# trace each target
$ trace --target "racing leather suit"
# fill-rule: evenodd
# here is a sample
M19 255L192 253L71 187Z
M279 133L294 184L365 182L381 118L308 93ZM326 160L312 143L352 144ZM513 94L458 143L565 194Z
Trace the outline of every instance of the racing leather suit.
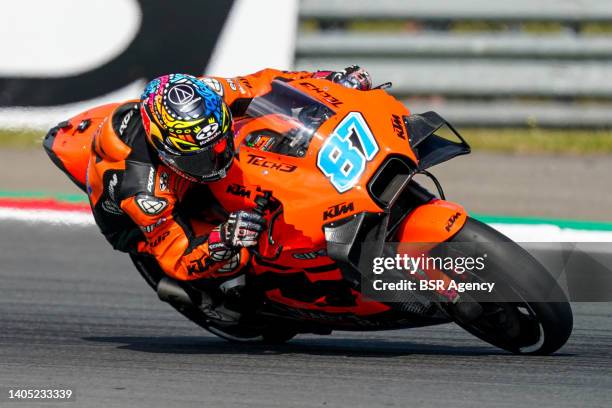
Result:
M175 173L159 160L155 151L147 142L139 111L139 101L132 101L119 106L106 120L115 132L96 132L87 171L87 192L97 224L107 239L117 250L151 255L163 271L171 277L180 280L229 277L239 272L248 261L248 251L243 248L230 257L219 261L209 249L209 238L216 234L215 227L226 220L227 216L219 207L206 185L188 181ZM226 78L204 77L200 78L224 99L235 118L241 117L252 98L262 95L270 91L272 81L277 78L294 79L321 77L321 73L301 72L288 72L266 69L244 77Z

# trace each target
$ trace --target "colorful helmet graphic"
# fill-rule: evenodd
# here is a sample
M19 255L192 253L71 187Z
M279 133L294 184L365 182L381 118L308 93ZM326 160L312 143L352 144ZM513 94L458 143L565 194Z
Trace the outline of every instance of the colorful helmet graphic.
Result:
M149 142L157 151L161 160L180 175L192 181L205 182L217 180L224 177L233 160L234 151L231 113L221 97L201 80L187 74L169 74L155 79L147 85L141 98L141 112L144 128Z

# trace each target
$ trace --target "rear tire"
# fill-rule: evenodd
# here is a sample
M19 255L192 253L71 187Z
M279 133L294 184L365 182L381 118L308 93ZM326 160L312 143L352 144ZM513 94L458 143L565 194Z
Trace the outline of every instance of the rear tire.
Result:
M257 331L238 325L227 327L223 327L214 323L197 307L178 304L169 303L174 309L190 320L211 333L225 340L238 343L265 344L282 344L290 340L299 333L292 330L270 326ZM157 291L157 287L160 280L166 276L159 268L154 259L146 255L130 254L132 261L143 278L154 291Z
M487 243L504 242L504 246L490 246L492 250L487 247L487 264L494 267L496 286L494 292L510 291L524 299L545 299L552 294L552 299L564 301L546 302L536 302L530 301L518 302L480 303L484 310L483 315L472 322L464 323L456 319L457 324L476 336L489 343L514 353L542 355L550 354L558 350L567 342L573 327L573 316L569 302L556 281L543 266L524 249L496 230L472 218L468 218L464 226L449 242L466 242Z

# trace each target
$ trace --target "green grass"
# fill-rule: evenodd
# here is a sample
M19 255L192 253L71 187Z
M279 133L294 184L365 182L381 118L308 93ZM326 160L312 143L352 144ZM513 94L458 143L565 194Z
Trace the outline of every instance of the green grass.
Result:
M45 131L37 130L26 130L0 129L0 148L8 148L27 149L41 146Z
M509 129L459 128L460 132L472 147L474 151L489 151L513 153L539 153L562 154L612 154L612 130L561 130L532 128L534 129ZM0 148L25 149L40 148L45 132L33 130L0 130Z
M537 128L529 129L472 129L464 128L459 130L462 135L472 147L474 151L489 151L513 153L540 153L576 155L587 154L612 154L612 130L575 130L541 129Z
M447 30L454 33L520 32L537 35L561 34L575 27L580 35L612 35L612 24L606 21L598 22L582 22L577 25L551 21L533 21L511 22L484 20L455 20L449 22L447 26L433 26L438 30ZM432 22L406 19L363 19L338 20L337 27L343 30L361 32L419 32L430 26ZM300 21L299 31L304 32L312 32L317 31L326 26L326 23L314 18L310 18Z

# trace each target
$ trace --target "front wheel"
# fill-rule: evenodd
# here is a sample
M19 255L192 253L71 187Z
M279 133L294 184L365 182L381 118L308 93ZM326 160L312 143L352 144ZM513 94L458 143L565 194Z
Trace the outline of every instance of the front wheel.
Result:
M573 324L572 310L566 297L556 281L540 263L521 247L502 234L490 227L469 217L465 225L449 242L491 243L503 242L505 245L491 245L487 247L487 271L489 275L477 276L485 280L493 279L496 283L493 295L508 299L508 295L515 299L524 299L516 302L490 301L478 303L482 308L479 315L473 320L466 322L459 318L455 321L463 328L486 342L514 353L544 355L553 353L564 345L572 332ZM551 293L555 293L554 302L534 302L533 299L546 299Z

